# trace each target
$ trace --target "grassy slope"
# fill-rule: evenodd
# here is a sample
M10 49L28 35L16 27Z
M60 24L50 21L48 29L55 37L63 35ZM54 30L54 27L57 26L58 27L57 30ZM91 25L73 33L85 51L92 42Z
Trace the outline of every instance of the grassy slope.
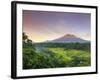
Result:
M49 68L64 67L77 67L86 66L90 66L90 44L87 44L83 43L85 44L74 43L68 44L70 43L66 44L48 44L44 43L46 44L36 44L32 46L23 47L23 68L26 69L30 69L34 68L32 69L36 68L34 69L43 68Z

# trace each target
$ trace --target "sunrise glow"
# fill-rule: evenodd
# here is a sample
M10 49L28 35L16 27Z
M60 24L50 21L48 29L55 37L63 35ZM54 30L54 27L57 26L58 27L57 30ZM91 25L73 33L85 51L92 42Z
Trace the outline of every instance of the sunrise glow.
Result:
M90 29L91 31L90 25L91 27L90 22L91 24L90 19L90 14L88 13L79 13L63 12L55 12L39 11L23 10L23 33L24 31L33 42L41 42L49 40L52 40L62 36L66 34L73 34L83 39L87 40L91 40L91 33Z

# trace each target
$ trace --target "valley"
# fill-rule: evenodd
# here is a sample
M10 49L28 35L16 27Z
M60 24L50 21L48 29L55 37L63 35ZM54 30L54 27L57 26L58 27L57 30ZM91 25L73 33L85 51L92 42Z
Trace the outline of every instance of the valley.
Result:
M90 43L35 43L31 46L24 46L23 51L23 56L24 54L23 58L24 62L23 69L36 69L49 68L53 68L68 67L78 67L89 66L91 65L90 58L91 60L90 54L91 56L90 49Z

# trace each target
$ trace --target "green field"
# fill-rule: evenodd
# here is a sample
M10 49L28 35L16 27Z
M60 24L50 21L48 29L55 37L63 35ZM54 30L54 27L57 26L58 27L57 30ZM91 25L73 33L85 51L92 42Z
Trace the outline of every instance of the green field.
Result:
M90 47L90 43L37 43L31 44L27 43L23 43L23 69L38 69L47 68L68 67L77 67L90 66L91 64L91 56Z

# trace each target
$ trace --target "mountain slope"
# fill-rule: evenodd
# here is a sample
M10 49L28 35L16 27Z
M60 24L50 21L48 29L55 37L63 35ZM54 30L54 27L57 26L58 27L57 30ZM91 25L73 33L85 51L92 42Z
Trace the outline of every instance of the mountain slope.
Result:
M77 42L81 43L90 42L86 40L84 40L74 35L70 34L67 34L63 36L54 40L53 40L49 42L58 43L68 43L72 42L73 43Z

